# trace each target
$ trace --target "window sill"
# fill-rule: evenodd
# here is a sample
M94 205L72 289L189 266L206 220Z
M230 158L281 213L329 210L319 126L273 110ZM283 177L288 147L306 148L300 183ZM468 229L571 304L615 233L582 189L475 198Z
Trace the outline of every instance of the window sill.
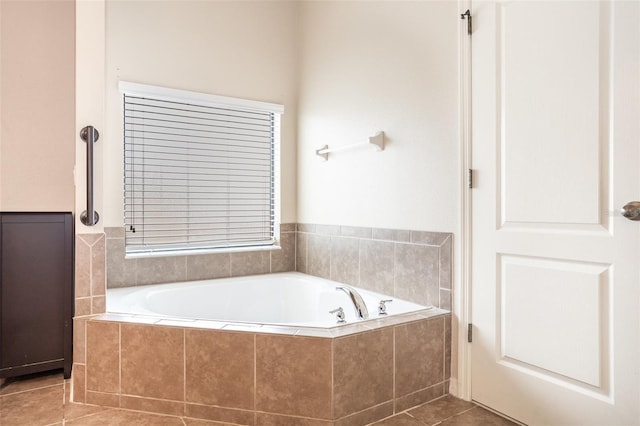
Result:
M189 256L192 255L215 254L237 253L246 252L271 251L281 250L281 245L272 245L270 246L260 246L240 247L226 248L204 249L180 250L172 250L149 252L125 253L125 259L155 258L164 257Z

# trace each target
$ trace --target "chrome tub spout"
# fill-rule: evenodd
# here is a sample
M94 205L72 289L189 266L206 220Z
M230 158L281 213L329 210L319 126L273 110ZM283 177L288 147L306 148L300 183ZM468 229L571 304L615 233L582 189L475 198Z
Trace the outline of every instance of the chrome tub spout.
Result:
M338 286L335 290L341 290L345 292L350 298L354 306L356 317L360 319L367 319L369 315L368 314L368 310L364 301L360 294L353 288L349 286Z

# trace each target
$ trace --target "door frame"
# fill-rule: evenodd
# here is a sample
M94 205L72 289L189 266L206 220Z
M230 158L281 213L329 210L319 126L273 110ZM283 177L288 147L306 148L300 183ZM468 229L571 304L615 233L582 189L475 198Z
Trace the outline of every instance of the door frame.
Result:
M465 400L471 400L471 347L467 335L467 328L471 321L472 308L471 299L472 295L471 270L471 224L472 212L471 197L472 183L470 173L472 162L471 154L472 138L471 127L472 123L471 82L471 68L472 36L468 34L467 21L462 19L462 15L469 9L473 20L472 0L458 0L458 6L460 23L459 28L459 159L458 167L459 171L459 201L460 209L458 220L458 233L460 237L455 250L457 279L453 280L454 284L453 317L457 322L457 327L452 327L454 331L452 342L452 358L457 359L457 379L450 382L450 393Z

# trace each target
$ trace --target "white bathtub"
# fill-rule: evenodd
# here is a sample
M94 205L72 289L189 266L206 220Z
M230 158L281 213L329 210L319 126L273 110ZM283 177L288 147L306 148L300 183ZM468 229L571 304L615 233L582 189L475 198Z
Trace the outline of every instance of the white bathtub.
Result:
M330 314L330 310L342 307L347 325L364 321L357 318L352 301L345 292L335 289L340 283L296 272L283 273L143 286L107 290L107 312L201 320L328 328L338 325L335 314ZM355 288L367 304L370 320L386 318L396 315L427 310L432 308L361 289ZM386 304L387 315L378 315L379 301L388 299L393 301Z

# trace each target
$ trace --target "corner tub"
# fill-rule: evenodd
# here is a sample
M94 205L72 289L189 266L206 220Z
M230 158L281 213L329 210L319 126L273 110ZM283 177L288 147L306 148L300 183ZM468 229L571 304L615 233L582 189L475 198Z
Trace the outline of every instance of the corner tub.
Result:
M367 321L357 318L352 300L346 293L336 289L344 284L296 272L282 273L186 282L113 289L107 290L107 312L165 317L181 319L247 323L296 327L308 327L329 328L338 326L336 314L329 312L339 308L343 308L345 324L363 323ZM429 311L435 309L362 289L356 289L366 304L369 315L369 321L388 318L403 314ZM379 315L379 303L386 300L386 314Z
M451 315L448 311L423 306L359 289L371 317L366 320L357 319L350 295L336 289L339 283L298 273L266 275L107 290L107 313L78 322L80 334L86 338L75 361L72 401L239 425L336 426L363 426L447 394L450 380ZM336 315L328 311L343 307L346 323L336 324ZM378 315L379 301L388 299L386 315Z

